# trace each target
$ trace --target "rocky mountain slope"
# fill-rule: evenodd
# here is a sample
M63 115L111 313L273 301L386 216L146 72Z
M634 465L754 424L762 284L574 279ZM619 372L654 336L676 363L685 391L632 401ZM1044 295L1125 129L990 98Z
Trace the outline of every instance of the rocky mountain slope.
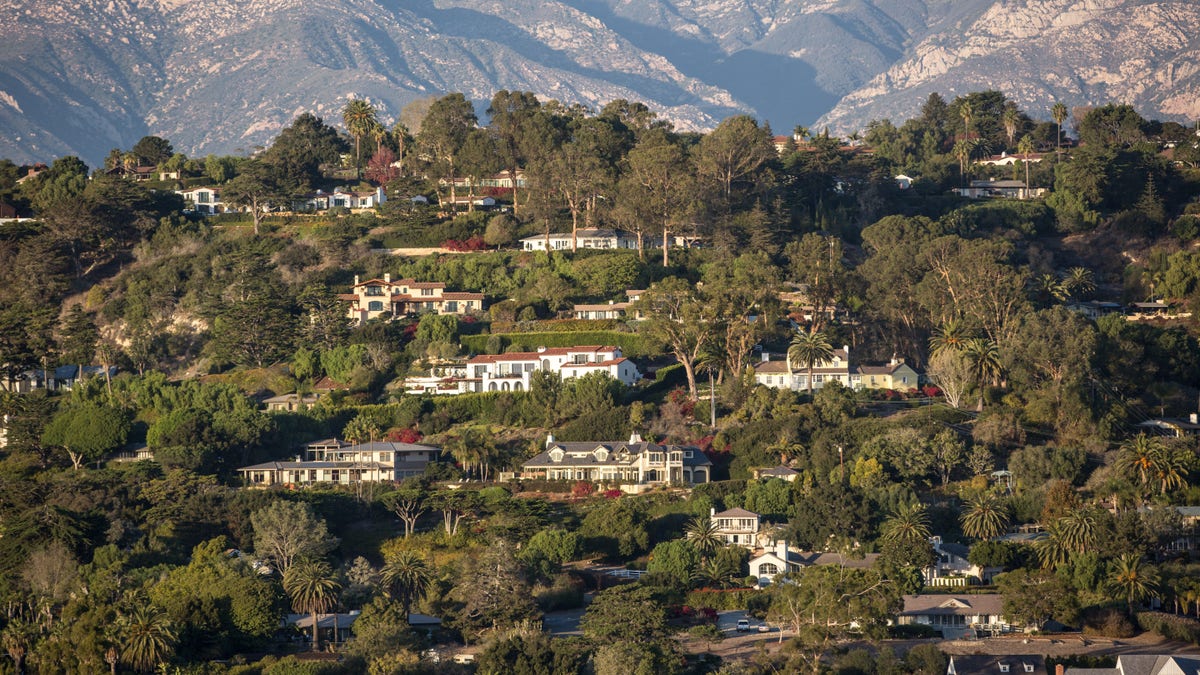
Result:
M347 97L368 97L390 121L413 99L459 90L481 103L499 88L532 90L544 97L597 106L618 97L643 101L684 128L704 129L730 113L749 112L783 130L820 119L840 130L859 128L872 117L906 117L932 89L946 94L999 86L1036 113L1059 98L1075 105L1109 99L1137 101L1147 114L1192 115L1197 104L1195 37L1200 3L1141 0L539 0L82 0L0 0L0 39L0 155L26 162L75 152L95 164L113 147L129 147L144 133L163 135L190 154L248 151L268 141L299 112L314 111L334 121Z

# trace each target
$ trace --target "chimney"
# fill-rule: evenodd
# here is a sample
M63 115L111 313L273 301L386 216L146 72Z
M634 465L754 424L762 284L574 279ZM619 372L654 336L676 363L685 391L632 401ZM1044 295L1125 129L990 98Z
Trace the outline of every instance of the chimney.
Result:
M787 456L785 453L781 453L780 456L780 465L782 466L786 466L788 462Z
M548 349L544 346L538 346L536 350L538 354L543 353Z
M385 273L384 275L384 279L385 283L390 283L391 281L390 277L390 273Z
M849 361L850 353L850 347L847 345L843 345L843 350L845 353L847 361Z
M1200 424L1200 413L1190 413L1189 418L1190 423L1195 424Z
M359 275L355 275L354 278L354 285L356 286L360 283L360 279Z
M715 507L710 506L710 518L715 517Z
M551 433L547 435L547 438L545 444L545 448L549 448L556 443L554 435Z
M1064 665L1060 663L1056 665L1055 670L1055 675L1064 675L1065 671Z
M788 559L788 545L786 539L776 540L776 555L786 563ZM782 571L787 572L786 568Z
M890 360L889 365L893 367L897 365L897 358L895 353L893 352L892 356Z
M761 357L763 363L769 362L770 360L770 355L767 351L763 351Z
M642 443L643 441L642 437L641 437L640 433L635 430L631 434L629 441L629 444L633 444Z

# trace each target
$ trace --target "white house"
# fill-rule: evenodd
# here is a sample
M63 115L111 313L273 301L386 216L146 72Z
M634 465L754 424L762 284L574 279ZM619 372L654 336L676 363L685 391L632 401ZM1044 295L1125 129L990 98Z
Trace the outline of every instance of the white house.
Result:
M619 320L625 317L631 303L627 302L618 303L610 301L608 304L576 304L573 308L574 317L577 319L590 319L594 320L607 319Z
M943 542L940 536L934 536L929 539L935 551L935 564L924 570L925 583L929 586L944 587L963 587L978 583L991 583L993 577L1003 571L1002 567L980 567L969 562L968 557L969 550L967 546L955 543Z
M346 485L368 482L390 482L421 475L428 463L435 460L439 452L436 447L408 443L378 442L354 444L335 438L309 443L305 449L305 458L291 461L276 461L238 468L248 485L259 487L275 485L298 485L318 483L334 483Z
M637 238L635 234L622 230L610 229L584 228L578 230L575 239L577 249L637 249ZM547 251L547 239L551 250L572 250L572 233L551 233L549 236L537 235L521 239L522 249L528 251ZM652 242L648 236L644 238L644 245L648 248L659 246L659 239Z
M969 594L959 595L937 594L905 595L903 609L897 620L898 625L926 625L940 631L945 638L954 639L969 635L973 637L979 633L1006 633L1023 627L1013 625L1002 615L1003 597L999 594Z
M709 482L711 478L711 462L699 448L688 446L660 445L644 441L635 431L627 442L615 441L559 442L549 435L544 450L523 464L520 478L531 479L566 480L616 483L629 491L636 492L646 486L676 483L689 485Z
M1014 180L972 180L969 187L955 188L954 191L961 197L973 199L996 198L1016 199L1023 200L1040 197L1046 192L1046 188L1029 188L1024 181Z
M641 374L633 363L623 356L620 348L612 346L579 346L574 347L550 348L541 347L535 352L519 352L490 355L477 355L467 362L466 382L469 391L529 391L531 373L537 371L556 372L565 380L603 371L629 387L641 380Z
M330 193L319 190L293 202L292 208L296 211L321 211L333 208L343 208L356 209L375 208L383 204L386 200L386 194L381 186L371 191L353 191L339 186Z
M797 572L806 567L816 565L833 565L853 569L863 569L872 567L879 558L879 554L866 554L862 557L844 556L838 553L804 552L792 550L786 540L778 539L763 547L760 553L749 560L748 565L750 574L758 579L758 585L764 587L770 585L778 575L791 572Z
M756 548L760 529L760 515L742 508L733 508L717 513L714 509L710 509L710 520L715 524L717 536L728 545L741 546L752 550Z
M234 210L222 202L220 196L221 188L208 186L191 188L183 190L179 190L175 192L183 197L188 207L197 213L205 215L213 215Z
M349 303L348 317L355 322L362 322L378 318L385 314L395 317L424 312L434 312L440 314L465 314L484 309L484 297L482 293L460 292L446 292L446 284L439 282L419 282L412 279L391 280L391 274L385 274L383 279L370 279L362 282L357 275L350 294L339 294L339 298Z
M917 388L921 375L901 358L895 358L881 365L851 363L849 345L839 350L834 350L830 359L817 362L813 370L813 390L819 390L826 382L837 381L850 389L889 389L902 391ZM771 360L771 356L764 352L762 361L754 366L756 383L773 388L784 388L796 391L807 391L809 373L805 366L788 364L786 355L777 360Z

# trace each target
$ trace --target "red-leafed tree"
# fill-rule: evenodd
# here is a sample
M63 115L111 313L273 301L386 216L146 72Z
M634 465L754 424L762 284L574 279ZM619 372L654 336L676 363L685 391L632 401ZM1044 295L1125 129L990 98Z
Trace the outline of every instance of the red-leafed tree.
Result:
M368 162L365 174L367 179L379 185L386 184L400 175L400 169L392 164L397 160L394 152L386 146L381 146L372 156Z

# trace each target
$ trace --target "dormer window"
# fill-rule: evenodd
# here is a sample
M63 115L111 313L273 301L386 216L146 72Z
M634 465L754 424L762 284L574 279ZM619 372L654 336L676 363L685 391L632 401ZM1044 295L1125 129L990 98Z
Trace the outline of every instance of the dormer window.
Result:
M603 462L607 460L609 453L607 449L603 448L598 448L593 452L595 459L599 462Z
M558 448L554 448L549 452L549 456L552 462L556 462L557 463L562 461L564 454L562 450Z
M999 669L1001 673L1008 673L1010 670L1009 664L1005 663L1000 663L999 665Z
M1024 663L1024 668L1025 672L1030 673L1034 672L1035 669L1033 664L1028 663Z

